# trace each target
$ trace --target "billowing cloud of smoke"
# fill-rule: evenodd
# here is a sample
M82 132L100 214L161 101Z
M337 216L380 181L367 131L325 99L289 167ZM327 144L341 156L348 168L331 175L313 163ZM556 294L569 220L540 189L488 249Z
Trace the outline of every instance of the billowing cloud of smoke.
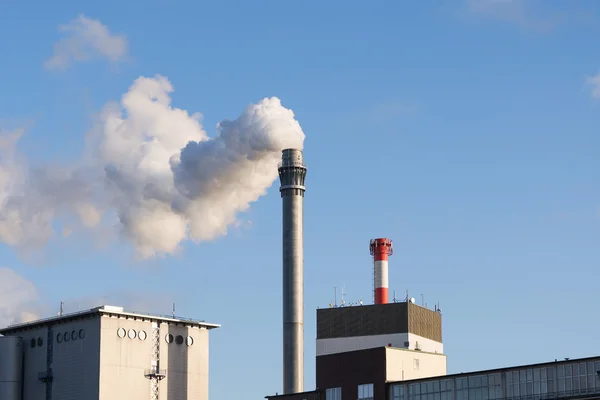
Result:
M22 277L14 271L8 268L0 267L0 327L4 327L8 325L34 320L39 317L38 291L33 283Z
M73 211L85 225L93 226L99 222L100 215L91 201L94 197L90 184L91 180L87 177L84 168L70 169L51 166L29 170L24 160L20 158L16 150L18 139L23 135L23 129L10 132L0 131L0 241L12 246L18 246L27 250L42 247L54 234L54 218L63 212Z
M237 215L264 194L277 178L276 164L284 147L302 148L305 136L292 111L283 107L278 98L268 98L247 107L237 119L218 123L218 136L210 138L202 127L199 114L190 114L184 110L172 107L170 95L174 88L166 77L157 76L152 78L139 77L118 103L107 104L89 135L90 157L88 163L75 169L46 168L28 172L20 185L2 181L2 177L15 167L13 141L7 140L4 164L0 163L0 184L12 195L3 197L0 212L0 240L11 245L42 244L52 237L55 218L67 212L76 213L85 226L94 227L116 215L120 229L131 241L142 258L177 251L182 241L190 239L196 242L211 240L226 234L228 227L235 223Z

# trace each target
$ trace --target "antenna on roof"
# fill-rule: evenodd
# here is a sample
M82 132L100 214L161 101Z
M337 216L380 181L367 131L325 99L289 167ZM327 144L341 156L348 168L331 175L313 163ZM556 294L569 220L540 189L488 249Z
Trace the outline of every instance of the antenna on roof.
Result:
M172 317L175 318L175 303L173 303L172 313Z
M394 289L393 294L393 302L396 303L396 294Z
M61 300L60 305L58 316L62 316L63 314L63 309L64 301L63 303Z
M337 307L337 287L334 287L334 307Z
M341 302L341 306L344 306L345 303L344 298L344 284L342 287Z

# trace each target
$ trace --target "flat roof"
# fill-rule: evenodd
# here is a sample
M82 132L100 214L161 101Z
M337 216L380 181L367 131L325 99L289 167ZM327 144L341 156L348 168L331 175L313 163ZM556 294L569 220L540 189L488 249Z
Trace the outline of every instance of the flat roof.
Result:
M572 359L571 358L558 360L547 362L514 366L483 370L473 371L461 373L442 375L431 377L399 381L389 381L388 384L409 384L429 381L449 379L479 375L491 374L516 370L520 370L534 368L541 368L551 366L574 363L581 363L593 361L600 361L600 356L594 356L590 357Z
M73 319L91 315L97 315L120 316L134 318L148 319L160 322L170 323L174 324L178 323L211 329L219 328L222 325L204 322L203 320L198 320L180 317L176 316L156 315L146 313L130 311L125 311L122 307L106 305L102 305L91 309L50 317L28 322L10 325L0 329L0 334L3 335L37 326L41 326Z

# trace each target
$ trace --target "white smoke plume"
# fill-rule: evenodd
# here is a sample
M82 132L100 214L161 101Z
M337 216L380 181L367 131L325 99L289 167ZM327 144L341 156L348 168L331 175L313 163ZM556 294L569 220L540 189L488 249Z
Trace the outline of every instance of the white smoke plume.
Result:
M21 276L11 269L0 266L0 327L23 322L28 322L39 318L38 309L39 309L38 298L38 291L34 284Z
M118 103L107 103L88 137L89 153L85 165L70 169L46 167L27 172L15 162L13 140L5 148L5 162L0 164L0 183L2 187L2 206L0 210L0 240L11 245L43 245L54 235L55 219L66 214L76 214L84 226L92 228L116 216L116 226L130 241L142 258L177 252L182 241L190 239L196 242L211 240L226 234L228 227L235 223L237 215L264 194L277 178L277 163L284 148L302 148L305 136L292 111L283 107L277 98L266 98L255 104L249 105L237 119L223 121L217 125L218 135L211 139L202 127L199 115L171 106L172 85L166 77L138 78ZM2 176L19 177L10 173L14 168L26 176L16 180Z

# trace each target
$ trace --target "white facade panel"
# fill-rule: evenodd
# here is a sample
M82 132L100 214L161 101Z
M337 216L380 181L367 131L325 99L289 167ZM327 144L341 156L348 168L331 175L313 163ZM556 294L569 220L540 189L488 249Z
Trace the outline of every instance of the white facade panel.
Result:
M152 342L151 338L152 324L150 320L133 319L103 315L101 319L100 329L101 333L100 342L100 400L146 400L150 398L150 380L145 377L145 371L151 368Z
M443 353L443 344L439 342L413 334L407 333L391 334L337 338L317 339L316 344L316 355L319 356L380 347L385 346L389 346L397 348L407 348L411 350L419 349L424 352L437 353ZM408 341L408 347L404 346Z
M386 351L386 382L399 381L446 375L446 356L442 354L428 353L420 351L415 351L400 349L388 348Z
M160 369L167 369L167 377L161 382L160 391L161 398L166 398L170 400L208 400L209 370L209 349L208 330L203 328L175 325L161 324L160 361Z
M381 260L379 261L374 261L374 282L375 288L388 288L388 260Z

